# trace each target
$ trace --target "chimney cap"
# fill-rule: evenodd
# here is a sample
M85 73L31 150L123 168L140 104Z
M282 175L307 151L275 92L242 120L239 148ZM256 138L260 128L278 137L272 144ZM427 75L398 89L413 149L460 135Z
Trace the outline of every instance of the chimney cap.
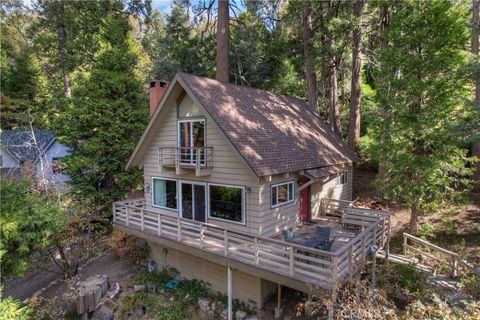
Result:
M160 86L160 87L164 87L168 86L169 82L168 82L164 80L153 80L151 81L150 82L150 86L151 88L157 86L157 82Z

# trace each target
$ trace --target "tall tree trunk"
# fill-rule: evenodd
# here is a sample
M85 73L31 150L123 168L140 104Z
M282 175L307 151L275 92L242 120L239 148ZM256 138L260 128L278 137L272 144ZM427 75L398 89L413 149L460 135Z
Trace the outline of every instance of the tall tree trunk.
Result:
M380 40L379 46L382 51L386 49L388 45L388 40L384 33L390 24L390 15L388 5L384 5L381 11ZM380 155L378 169L378 179L383 183L386 181L385 164L384 156ZM380 115L386 119L388 118L388 112L383 105L380 108ZM383 146L390 138L387 134L383 134L380 142Z
M332 130L340 137L342 137L342 132L341 125L339 108L338 99L338 93L337 66L336 57L333 55L330 60L329 96L329 123Z
M67 34L66 29L64 23L65 16L64 15L64 3L59 3L59 9L58 13L59 25L57 26L58 52L63 76L64 92L64 96L71 99L71 83L68 71L67 58Z
M409 228L410 230L410 234L414 235L415 237L417 234L418 215L418 205L415 204L411 209L410 224Z
M364 4L364 0L357 0L353 2L353 10L354 14L357 19L357 24L353 31L352 68L351 90L350 109L350 113L348 137L348 145L356 152L360 136L360 121L361 113L360 115L361 92L361 69L362 65L361 58L362 32L361 18L363 14Z
M478 58L479 54L479 34L478 30L479 26L479 0L472 0L472 29L471 50L474 55ZM480 78L477 77L475 85L475 102L478 109L479 114L480 112ZM480 158L480 141L478 140L473 142L472 149L472 155L476 156ZM473 179L480 180L480 159L476 165L477 169ZM480 190L480 186L478 186L476 190Z
M318 110L317 93L316 75L314 69L314 65L313 61L311 40L312 36L312 32L310 24L311 12L311 4L308 0L303 3L302 14L303 43L304 58L305 62L305 75L307 86L307 93L308 103L309 107L316 111Z
M218 0L218 11L217 34L217 43L216 66L216 79L219 81L229 83L229 0Z

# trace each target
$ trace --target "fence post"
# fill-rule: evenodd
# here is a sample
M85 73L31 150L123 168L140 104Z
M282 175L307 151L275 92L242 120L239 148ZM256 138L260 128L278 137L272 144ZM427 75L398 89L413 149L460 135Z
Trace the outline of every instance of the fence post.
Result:
M226 229L224 231L224 256L227 257L228 255L228 233Z
M116 204L114 201L112 205L113 217L113 221L115 224L116 220Z
M349 252L349 277L350 281L352 280L354 273L354 267L353 250L354 244L350 247Z
M204 225L202 225L204 224L200 225L200 248L203 248L204 244Z
M162 232L161 224L162 222L161 216L159 213L157 216L157 230L158 236L161 236Z
M182 240L181 229L181 219L179 218L177 218L177 238L179 242Z
M127 205L125 208L126 208L125 213L126 211L126 225L129 226L129 219L130 209Z
M361 255L362 269L364 269L366 264L366 236L365 234L362 238L362 251Z
M405 233L403 235L403 252L404 256L407 256L407 251L408 239Z
M140 209L141 223L141 230L144 231L144 210L142 209Z
M293 276L294 274L294 253L295 251L293 246L290 246L289 249L289 270L290 276Z
M254 251L255 261L255 265L258 265L259 255L259 243L258 238L255 237L254 240L254 247L255 253Z
M451 276L453 277L457 277L458 275L458 261L456 256L454 255L453 254L452 272Z

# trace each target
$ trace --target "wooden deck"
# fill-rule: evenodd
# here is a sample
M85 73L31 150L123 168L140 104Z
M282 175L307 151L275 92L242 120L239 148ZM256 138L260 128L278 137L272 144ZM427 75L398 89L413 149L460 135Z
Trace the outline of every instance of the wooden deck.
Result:
M385 213L344 212L340 220L357 227L363 231L354 231L343 228L339 223L327 218L322 223L328 224L333 227L332 236L338 236L331 252L316 249L286 242L278 238L267 238L252 234L243 233L214 225L194 221L174 216L162 214L144 208L144 198L113 203L114 223L146 233L178 242L202 250L222 256L272 272L327 289L336 288L340 282L353 276L363 269L364 265L370 254L370 246L375 245L382 247L388 242L389 226L389 214Z

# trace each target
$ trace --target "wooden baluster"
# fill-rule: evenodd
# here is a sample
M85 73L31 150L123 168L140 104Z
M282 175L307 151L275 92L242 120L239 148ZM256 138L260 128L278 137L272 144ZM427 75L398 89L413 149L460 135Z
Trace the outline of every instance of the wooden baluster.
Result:
M259 243L258 238L255 237L254 240L254 249L255 261L255 265L258 265L259 257Z
M362 269L366 268L365 267L366 261L366 236L365 234L362 238L361 259L362 265Z
M181 219L179 218L177 218L177 238L180 243L182 241L182 237L181 232L182 232L181 225Z
M227 257L228 255L228 234L226 228L224 231L224 256Z
M204 225L200 225L200 248L203 248L204 244Z
M161 228L162 221L161 216L159 213L157 216L157 230L158 236L161 236L162 234L162 226Z
M126 225L129 226L129 219L130 209L127 205L125 212L126 212Z
M406 235L404 233L403 235L403 253L406 257L407 255L407 251L408 239Z
M336 256L334 256L332 260L332 290L335 290L337 286L337 282L338 264L338 257Z
M114 201L112 206L113 214L113 223L115 223L117 219L116 204Z
M294 264L295 259L294 254L295 256L295 251L293 246L290 246L289 249L289 272L290 276L292 276L294 275L295 267L295 262Z
M451 257L453 258L452 269L452 277L457 277L458 275L458 261L456 256L454 255Z
M144 231L144 210L142 209L140 209L141 221L141 230Z
M349 252L349 258L348 256L349 264L349 277L350 281L352 280L354 273L354 267L353 250L354 244L350 247Z

